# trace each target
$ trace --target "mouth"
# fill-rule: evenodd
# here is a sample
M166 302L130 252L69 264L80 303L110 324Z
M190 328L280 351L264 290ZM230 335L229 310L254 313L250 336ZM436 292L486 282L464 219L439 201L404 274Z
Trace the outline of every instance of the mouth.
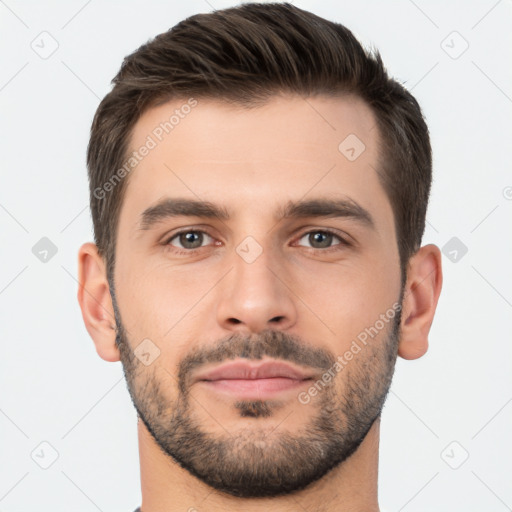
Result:
M252 363L245 361L231 361L199 374L195 377L194 382L212 391L236 396L240 398L255 399L269 398L275 395L295 390L314 378L314 374L289 363L275 360Z

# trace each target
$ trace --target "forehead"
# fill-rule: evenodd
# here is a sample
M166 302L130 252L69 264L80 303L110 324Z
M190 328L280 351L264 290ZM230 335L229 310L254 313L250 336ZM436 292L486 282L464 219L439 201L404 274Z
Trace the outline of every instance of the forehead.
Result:
M361 99L351 96L332 98L320 96L308 98L293 96L276 96L261 107L248 109L209 99L175 100L153 108L144 113L133 128L129 150L139 152L139 161L129 174L121 218L128 216L130 225L134 225L142 212L164 197L188 197L221 204L229 209L231 216L239 218L268 210L272 216L277 206L311 195L315 197L345 196L369 210L373 210L379 224L392 223L392 211L377 176L379 134L373 112Z

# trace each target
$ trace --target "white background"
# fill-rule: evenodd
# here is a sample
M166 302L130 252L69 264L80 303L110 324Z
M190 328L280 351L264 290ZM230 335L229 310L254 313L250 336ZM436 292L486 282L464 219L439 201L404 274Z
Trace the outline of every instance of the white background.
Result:
M83 325L76 297L78 245L92 238L85 159L90 124L99 101L107 93L125 55L189 15L232 6L234 2L217 0L159 1L27 1L0 0L1 65L0 70L0 139L2 143L0 202L1 257L0 274L1 353L0 370L0 512L50 511L55 512L131 512L141 502L135 414L123 378L121 364L101 361ZM434 155L434 180L424 243L435 243L441 248L455 236L469 251L455 262L443 254L444 284L426 355L417 361L398 360L394 383L383 413L379 478L381 511L429 511L500 512L512 509L512 269L512 175L510 166L512 139L512 0L460 1L294 1L297 6L346 25L365 44L377 46L390 73L412 91L422 106L431 132ZM44 236L56 245L57 253L45 264L34 255L31 248ZM44 60L32 48L44 36L47 50L52 43L45 30L58 44L57 50ZM50 464L53 449L59 456L47 470L38 464Z

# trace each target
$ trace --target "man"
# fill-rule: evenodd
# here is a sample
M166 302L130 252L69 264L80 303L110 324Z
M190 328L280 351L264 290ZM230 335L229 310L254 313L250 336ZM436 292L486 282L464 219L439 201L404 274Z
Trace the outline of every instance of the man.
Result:
M95 114L87 153L95 243L84 243L79 252L79 300L85 324L102 359L122 362L130 395L137 411L143 511L378 511L377 480L380 414L392 379L396 357L415 359L424 355L442 284L441 255L436 245L421 246L431 182L432 163L428 129L416 100L386 73L379 54L365 51L348 29L288 4L249 4L191 17L152 40L127 57Z

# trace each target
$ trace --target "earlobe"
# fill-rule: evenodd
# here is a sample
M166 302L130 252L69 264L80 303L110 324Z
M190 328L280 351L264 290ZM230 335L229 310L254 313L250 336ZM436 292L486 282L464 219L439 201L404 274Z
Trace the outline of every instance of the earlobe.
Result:
M438 247L433 244L429 244L420 248L414 256L409 260L407 280L404 292L401 325L401 335L397 354L404 359L416 359L424 355L428 348L428 336L433 320L442 286L442 280L441 253Z
M85 326L95 344L98 355L106 361L115 362L120 360L120 354L116 344L116 324L110 291L103 259L98 252L97 246L92 243L85 243L80 247L78 257L78 276L79 286L77 296Z

